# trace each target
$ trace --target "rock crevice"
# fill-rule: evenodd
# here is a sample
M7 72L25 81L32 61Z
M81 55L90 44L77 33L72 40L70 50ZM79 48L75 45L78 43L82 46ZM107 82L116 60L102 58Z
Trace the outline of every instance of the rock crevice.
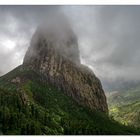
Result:
M80 63L79 51L78 47L78 43L77 39L75 35L72 31L69 32L71 32L65 39L62 37L57 38L52 32L51 36L52 36L52 40L48 37L47 30L42 33L40 28L38 28L33 37L29 48L25 56L23 65L43 75L47 79L48 83L52 85L56 88L63 91L66 95L70 96L81 105L88 107L93 110L98 110L104 112L108 112L108 109L105 95L100 81L90 69ZM54 35L55 37L54 39L53 37Z

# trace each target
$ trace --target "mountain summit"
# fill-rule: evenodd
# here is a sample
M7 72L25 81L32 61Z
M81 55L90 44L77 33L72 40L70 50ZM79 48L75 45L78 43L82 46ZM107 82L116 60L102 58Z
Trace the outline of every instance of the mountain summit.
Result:
M33 36L30 46L25 56L23 65L25 66L23 67L29 68L41 74L45 77L46 77L48 83L60 90L61 90L67 95L71 97L80 104L88 107L93 110L96 110L104 112L108 112L108 106L107 108L106 98L100 82L99 80L89 68L85 66L80 63L80 58L77 38L70 26L67 22L62 22L62 21L61 17L59 20L55 21L55 19L44 24L40 27L37 30ZM53 25L50 24L53 23Z
M103 89L99 80L89 68L80 63L80 58L77 38L67 21L59 17L59 19L55 18L48 20L38 27L32 38L29 48L25 56L23 64L0 78L0 135L77 135L110 134L139 134L138 130L124 126L109 118L108 113L108 109Z

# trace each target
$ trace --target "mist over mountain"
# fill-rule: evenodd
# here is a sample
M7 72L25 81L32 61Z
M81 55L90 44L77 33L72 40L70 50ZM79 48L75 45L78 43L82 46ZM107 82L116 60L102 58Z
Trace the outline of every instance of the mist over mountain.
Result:
M125 129L125 127L111 120L108 116L108 108L105 94L100 81L88 67L81 64L80 60L78 44L77 38L68 21L63 14L57 13L53 16L48 16L48 21L50 22L45 21L39 25L33 35L29 46L24 58L23 64L1 77L0 78L0 134L7 135L56 135L93 134L105 134L109 133L112 134L127 133L134 134L139 132L132 128ZM102 128L101 121L108 125L108 128ZM110 127L116 125L114 130L110 132ZM120 128L119 132L116 128ZM60 18L57 18L58 14Z
M115 80L106 80L102 79L103 88L105 91L106 92L119 91L123 91L133 88L137 88L140 84L140 80L126 80L122 78L119 78Z
M43 40L43 39L49 43L48 45L52 46L53 49L54 47L56 51L59 52L60 55L64 55L63 56L77 64L80 64L80 54L79 50L77 37L74 32L68 20L64 14L60 12L54 12L50 14L49 13L46 17L46 20L43 20L43 21L38 27L32 38L32 40L30 44L31 50L30 48L30 53L28 54L27 59L30 57L34 56L32 55L37 55L37 50L40 48L36 47L34 50L34 46L37 46L39 39Z
M2 74L4 73L0 72L0 76L2 76Z
M100 81L91 70L87 67L81 64L80 60L79 49L77 38L73 30L68 21L64 15L60 13L53 13L52 17L50 16L46 19L50 22L44 21L44 23L39 25L34 35L33 36L29 47L24 58L23 64L23 68L32 70L42 75L46 78L48 83L59 90L63 91L67 95L71 97L80 104L88 107L93 110L96 110L108 113L108 109L105 96Z
M0 24L0 73L0 89L0 134L3 135L95 135L107 135L111 134L121 135L140 134L139 116L140 82L139 72L140 68L139 61L139 38L140 32L139 28L140 22L140 6L51 6L0 6L0 15L1 19Z
M66 16L69 21L69 25L73 28L78 40L79 45L80 59L83 63L92 68L97 75L103 82L103 86L112 88L110 83L114 83L117 84L116 81L120 83L122 79L126 83L136 83L140 80L139 69L140 71L139 62L140 58L139 39L140 33L139 29L140 21L140 6L0 6L0 15L2 20L0 22L0 27L1 31L0 36L1 37L0 42L0 66L1 64L0 70L4 74L6 73L23 62L23 58L27 49L28 49L30 39L35 31L36 27L40 24L45 20L47 21L47 16L51 15L55 15L52 13L62 13ZM50 24L54 23L50 20ZM58 16L56 16L59 19Z

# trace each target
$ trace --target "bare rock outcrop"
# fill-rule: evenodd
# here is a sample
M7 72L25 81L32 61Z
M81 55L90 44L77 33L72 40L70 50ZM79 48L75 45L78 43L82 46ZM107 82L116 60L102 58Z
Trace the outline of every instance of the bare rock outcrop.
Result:
M90 69L80 63L80 59L78 46L78 42L76 36L70 27L65 23L64 25L62 24L52 27L53 26L49 25L48 24L46 28L42 26L38 28L34 35L30 44L30 46L25 56L23 64L24 67L31 69L41 74L47 79L48 83L52 85L56 88L64 92L66 95L71 97L80 104L84 106L88 107L93 110L97 110L108 113L108 109L105 95L100 81Z

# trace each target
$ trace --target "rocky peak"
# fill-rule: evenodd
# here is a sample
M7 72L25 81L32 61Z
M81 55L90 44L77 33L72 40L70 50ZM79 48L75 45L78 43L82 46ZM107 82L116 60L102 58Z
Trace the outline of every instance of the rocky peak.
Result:
M61 15L59 18L52 18L41 24L37 29L34 35L33 36L31 41L29 50L27 54L29 56L26 56L24 62L27 61L25 62L29 61L27 59L31 57L38 56L41 50L52 49L52 48L56 50L61 56L63 56L72 61L75 63L79 64L80 62L80 58L78 44L77 38L71 27L67 21L67 19Z
M55 18L53 22L49 21L38 28L33 37L31 41L30 46L25 56L23 65L24 67L32 69L37 72L44 76L47 79L48 83L52 85L59 90L63 91L66 95L70 96L81 105L88 107L93 110L99 110L104 112L108 112L108 109L105 95L101 85L100 81L89 68L80 64L80 59L78 46L78 42L76 36L71 28L67 22L61 22L61 18L56 23ZM53 25L50 24L52 23Z

